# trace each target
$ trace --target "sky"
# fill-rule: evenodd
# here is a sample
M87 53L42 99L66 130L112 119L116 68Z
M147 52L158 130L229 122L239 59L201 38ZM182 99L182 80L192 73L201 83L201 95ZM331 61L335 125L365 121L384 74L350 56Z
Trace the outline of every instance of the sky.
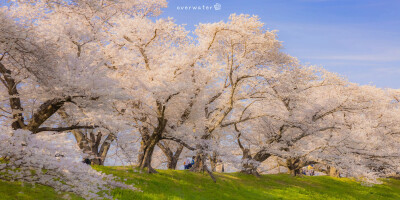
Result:
M194 30L196 24L222 21L227 21L231 13L258 15L261 21L265 23L265 28L271 30L278 30L278 37L284 47L283 51L297 58L304 64L320 66L330 71L335 72L347 77L350 81L364 85L368 84L383 88L400 88L400 0L169 0L168 5L161 17L173 17L178 24L186 24L187 29ZM185 9L184 6L201 6L201 10ZM220 9L214 9L216 4L220 4Z

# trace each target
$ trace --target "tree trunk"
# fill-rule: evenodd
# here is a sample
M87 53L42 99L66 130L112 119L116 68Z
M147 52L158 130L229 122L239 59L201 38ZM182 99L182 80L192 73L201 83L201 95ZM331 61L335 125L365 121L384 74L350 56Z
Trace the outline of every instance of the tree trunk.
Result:
M179 158L181 153L182 153L184 146L180 144L179 145L179 146L175 152L172 151L167 142L159 142L158 144L159 148L163 151L164 154L167 158L167 165L168 169L176 169Z
M247 174L251 174L256 176L259 177L260 175L257 170L260 164L270 157L271 155L267 153L266 153L262 150L258 152L257 153L254 157L251 156L250 151L251 150L245 149L244 153L243 151L242 164L242 168L241 172Z
M169 159L168 158L167 168L170 169L175 170L177 166L178 160L177 158L173 157Z
M216 179L213 174L211 170L209 170L206 164L207 155L204 151L208 149L208 146L198 145L196 149L198 150L196 154L197 154L195 158L195 163L190 170L194 172L202 172L206 171L210 176L214 182L215 183L216 183ZM202 140L208 140L210 136L210 134L206 134L201 137ZM207 129L206 132L209 133L211 132Z
M340 178L340 174L338 170L334 167L330 166L327 166L328 175L332 177Z
M100 143L102 139L102 135L103 134L99 133L95 135L92 130L88 133L86 129L86 134L81 130L73 130L71 131L75 138L79 148L81 149L83 153L88 154L88 157L83 157L83 162L87 163L88 158L91 165L104 165L107 154L112 142L115 140L115 136L113 133L109 133L107 137L104 141L100 147ZM70 121L70 117L65 111L65 109L61 108L58 110L58 114L70 125L73 123Z
M104 160L103 160L99 158L93 158L95 159L91 159L91 165L104 165Z
M254 158L251 154L250 149L244 147L241 142L240 137L241 133L240 135L239 133L237 141L239 146L242 151L243 155L242 156L242 166L241 173L250 174L259 177L260 175L257 170L259 165L271 156L270 154L266 153L264 149L261 150L254 155ZM238 130L236 126L235 125L236 130Z
M154 149L157 144L160 140L161 137L157 137L156 135L152 135L152 136L149 140L144 143L143 148L143 152L140 154L142 154L139 160L139 167L142 171L143 170L147 168L147 172L150 173L157 173L157 171L152 168L151 165L152 156L154 151Z
M147 128L145 127L144 126L142 136L141 151L139 157L139 168L143 171L146 167L148 173L157 173L157 171L151 167L151 161L155 146L157 145L162 138L162 135L164 131L167 124L167 120L164 115L165 113L165 106L157 100L158 122L157 126L153 131L153 133L149 136L149 132Z
M286 166L288 169L289 174L292 174L290 175L295 176L300 175L300 171L302 167L305 167L300 163L302 163L300 159L298 158L290 158L286 159Z
M154 150L155 147L161 139L162 134L158 132L154 132L151 136L146 139L146 137L142 137L141 147L139 156L138 161L139 165L138 165L141 170L147 169L147 172L150 173L156 173L158 172L154 169L153 169L151 165L152 157Z
M252 157L250 153L250 149L244 148L243 147L242 152L243 152L241 164L242 164L242 168L240 172L242 173L249 174L257 176L260 176L258 172L257 171L257 165L255 165L255 162Z
M109 148L110 148L111 144L115 139L115 138L114 134L110 133L102 144L100 148L100 150L98 147L101 140L101 136L98 136L96 140L96 144L92 150L92 152L95 156L96 154L96 158L92 159L91 164L94 165L104 165L105 160L107 156Z
M194 172L203 172L207 169L208 170L207 166L206 165L206 161L207 155L203 152L206 152L203 150L207 149L207 146L197 145L197 152L195 158L195 163L190 170ZM208 139L208 136L203 134L202 139ZM212 177L214 180L213 176Z
M209 156L211 166L211 170L212 172L216 172L216 169L218 161L218 157L216 152L214 151L212 155L213 156Z
M295 168L297 169L295 169L291 168L293 169L289 169L289 171L288 171L290 175L295 176L301 175L300 174L300 169Z
M138 157L138 161L139 167L142 162L143 162L146 148L147 148L146 145L147 141L151 138L150 137L149 131L147 127L144 127L139 130L141 134L142 137L141 138L140 148Z
M205 160L205 156L202 151L201 151L197 152L197 153L195 157L195 163L190 170L196 172L204 172Z
M190 171L197 172L202 172L206 171L210 176L215 183L216 181L216 179L213 174L212 171L209 170L206 164L206 156L201 149L197 154L195 158L195 163L190 170Z
M24 119L22 114L23 110L20 98L19 97L18 89L16 81L14 79L11 74L11 71L9 70L0 62L0 73L3 74L3 75L5 82L3 82L4 85L7 89L10 96L9 100L11 109L12 109L13 117L14 120L11 125L14 130L20 129L24 128Z

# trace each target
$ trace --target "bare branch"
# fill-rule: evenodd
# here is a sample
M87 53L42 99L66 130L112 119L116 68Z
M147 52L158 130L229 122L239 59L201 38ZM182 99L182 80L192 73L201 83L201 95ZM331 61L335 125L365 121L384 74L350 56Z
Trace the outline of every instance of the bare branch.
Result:
M75 126L65 127L58 127L54 128L50 127L43 127L36 129L36 131L32 133L34 134L45 131L49 131L60 132L72 130L79 129L94 129L99 127L97 126L85 126L73 125Z

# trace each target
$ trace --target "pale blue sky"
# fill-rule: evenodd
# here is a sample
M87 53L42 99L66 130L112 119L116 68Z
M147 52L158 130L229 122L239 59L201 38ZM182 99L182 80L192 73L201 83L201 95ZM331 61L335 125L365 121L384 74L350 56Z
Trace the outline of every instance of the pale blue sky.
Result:
M188 29L193 30L196 23L214 22L228 19L230 13L258 15L265 24L266 28L279 30L279 40L283 41L284 51L298 58L303 62L324 67L329 70L345 75L350 81L362 84L371 84L382 87L400 88L400 0L242 0L169 0L169 5L161 17L169 16L175 18L178 24L187 24ZM217 3L222 5L221 10L178 10L177 6L212 6Z

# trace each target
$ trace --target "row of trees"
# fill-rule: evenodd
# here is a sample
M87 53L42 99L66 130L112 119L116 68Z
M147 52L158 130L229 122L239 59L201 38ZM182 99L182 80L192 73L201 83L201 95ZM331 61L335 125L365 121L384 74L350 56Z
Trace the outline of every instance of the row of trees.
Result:
M167 158L168 168L175 169L182 153L196 156L192 171L207 171L215 181L212 174L217 163L228 164L245 173L259 175L258 166L272 156L280 157L292 175L297 175L302 167L312 163L319 163L346 176L362 177L369 180L398 173L400 169L399 111L400 95L399 90L385 90L369 86L359 86L321 68L302 65L294 58L282 52L275 31L264 30L264 24L255 16L232 14L228 21L198 25L195 31L191 33L170 18L162 19L156 18L167 5L165 1L139 0L116 1L112 0L39 0L41 1L19 0L10 2L0 13L0 59L1 103L0 110L2 134L0 171L7 171L0 178L19 179L50 185L61 190L72 191L89 198L95 198L97 191L104 190L113 177L104 182L103 176L82 164L81 160L90 160L91 164L103 165L108 156L137 166L150 173L157 172L152 166L153 153L158 147ZM24 173L17 176L15 168L44 170L48 173ZM93 187L86 189L75 180L89 180ZM65 145L72 135L77 145ZM114 181L113 186L132 188Z

